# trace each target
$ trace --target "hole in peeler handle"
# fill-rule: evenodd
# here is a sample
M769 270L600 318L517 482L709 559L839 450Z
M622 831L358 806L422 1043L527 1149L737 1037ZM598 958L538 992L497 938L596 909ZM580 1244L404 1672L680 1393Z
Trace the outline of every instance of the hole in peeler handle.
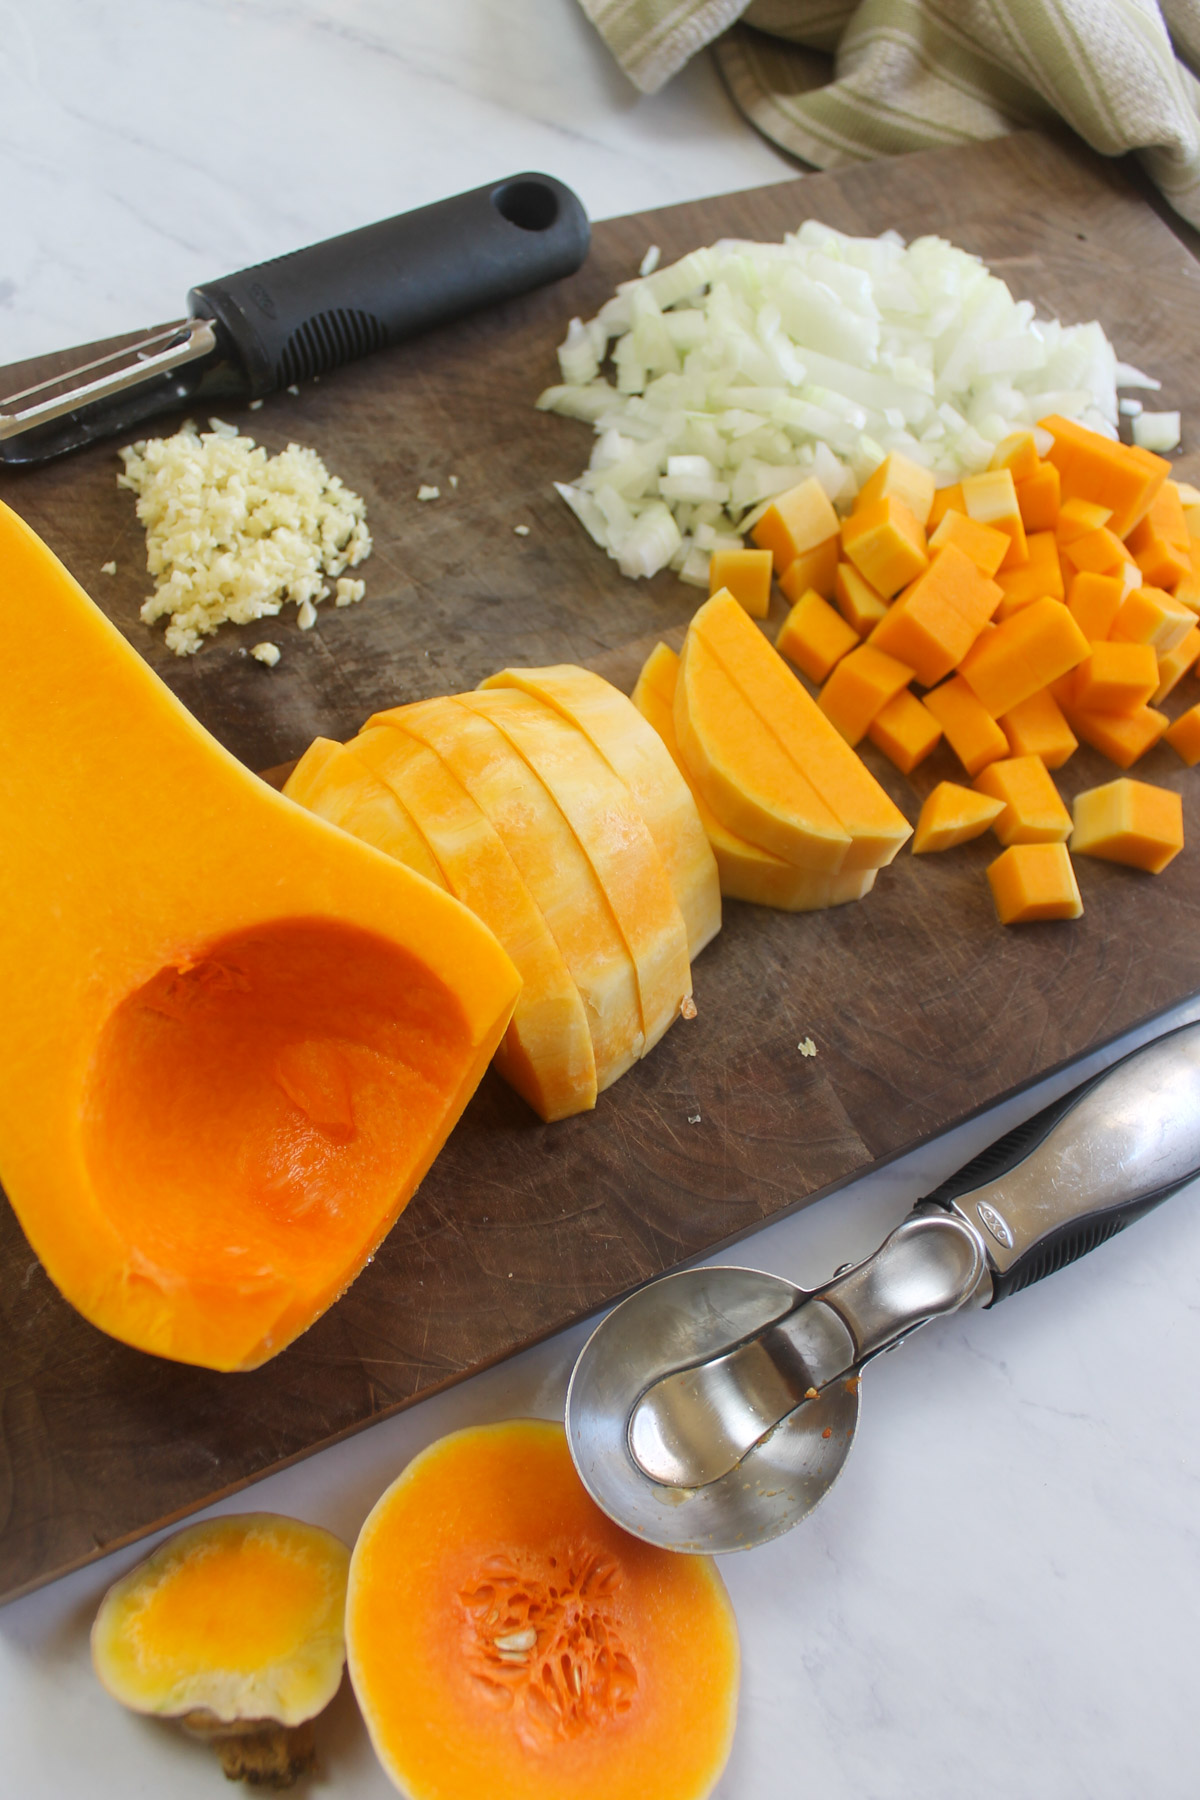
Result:
M502 217L520 229L531 232L543 232L553 226L559 216L559 199L553 189L536 181L521 180L504 184L491 195L493 204Z

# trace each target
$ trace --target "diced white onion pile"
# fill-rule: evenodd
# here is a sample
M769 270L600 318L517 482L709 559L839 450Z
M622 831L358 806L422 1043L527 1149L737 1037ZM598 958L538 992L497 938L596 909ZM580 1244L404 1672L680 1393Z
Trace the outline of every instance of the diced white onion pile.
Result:
M1041 319L977 258L934 236L906 243L893 231L875 239L853 238L810 220L779 244L727 239L623 284L590 323L574 319L558 352L563 382L542 392L537 406L592 424L597 435L588 469L573 483L555 486L584 526L628 576L649 576L670 564L687 581L706 586L710 552L739 544L761 503L814 473L835 503L846 509L865 478L893 449L933 470L943 485L986 467L999 440L1056 412L1115 438L1118 414L1117 387L1159 385L1119 362L1099 323L1068 327ZM611 355L613 381L601 372Z

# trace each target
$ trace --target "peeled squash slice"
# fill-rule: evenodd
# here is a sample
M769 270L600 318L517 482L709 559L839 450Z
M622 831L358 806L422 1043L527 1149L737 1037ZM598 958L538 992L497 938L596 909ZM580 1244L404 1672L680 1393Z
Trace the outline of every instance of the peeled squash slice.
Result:
M352 748L317 738L294 769L282 791L290 798L297 799L312 812L358 837L449 892L448 885L437 862L403 804L394 793L372 775L369 767Z
M65 1297L103 1331L151 1353L216 1369L254 1368L294 1339L349 1285L399 1214L477 1085L509 1021L520 977L492 933L451 896L276 794L220 747L175 699L28 527L0 505L0 990L5 995L6 1067L0 1090L0 1177L33 1250Z
M191 1733L216 1741L228 1777L281 1787L316 1765L309 1722L330 1703L340 1684L345 1658L343 1623L350 1551L328 1531L279 1515L260 1513L217 1518L179 1531L112 1586L102 1601L91 1634L93 1664L100 1681L117 1700L136 1712L179 1720Z
M626 786L659 852L687 928L689 957L693 960L721 927L720 890L715 862L691 793L659 737L624 694L590 670L566 664L546 668L506 669L487 679L481 687L518 687L554 707L582 731Z
M676 742L696 788L718 820L732 833L757 844L798 867L814 873L835 874L842 868L851 839L829 808L800 773L704 641L689 632L680 661L673 708Z
M495 1059L499 1071L545 1121L558 1119L595 1105L596 1068L587 1018L580 995L556 942L504 844L485 814L432 750L393 725L365 730L354 742L355 753L400 799L436 858L449 889L496 933L522 976L522 988L510 1024Z
M548 789L583 849L599 881L635 967L646 1053L676 1018L692 987L685 925L654 843L625 785L579 730L535 696L512 689L493 689L460 697L463 703L495 724Z
M717 863L721 893L726 897L793 912L817 910L862 898L872 889L876 872L871 870L846 874L816 874L796 866L734 834L716 818L700 794L695 794L696 806ZM658 643L642 669L633 700L687 778L675 737L673 701L679 658L665 643Z
M379 1500L363 1527L351 1561L346 1627L350 1676L378 1757L391 1780L411 1800L702 1800L712 1791L728 1755L736 1718L739 1654L733 1613L712 1559L661 1551L621 1531L596 1508L575 1473L561 1426L538 1420L466 1429L440 1440L415 1459Z
M376 715L371 724L396 724L434 749L496 828L544 916L583 999L593 1048L598 1091L603 1091L637 1060L645 1046L633 963L596 875L550 793L497 727L458 696L419 703Z
M879 868L889 863L912 833L906 819L767 639L727 592L714 596L698 610L689 627L688 638L701 640L739 693L743 702L754 710L806 784L813 789L851 841L839 866L843 872Z

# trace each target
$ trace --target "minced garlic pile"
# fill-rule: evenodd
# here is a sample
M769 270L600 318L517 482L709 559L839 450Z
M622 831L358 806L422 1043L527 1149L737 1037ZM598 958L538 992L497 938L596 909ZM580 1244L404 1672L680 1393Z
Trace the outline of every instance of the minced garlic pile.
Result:
M299 628L308 630L317 620L316 606L332 593L326 577L335 579L334 604L341 608L361 599L366 585L342 574L368 557L373 544L365 519L365 502L329 472L314 450L292 444L273 458L233 427L214 418L205 434L189 423L171 437L146 439L121 450L126 470L117 481L137 494L137 513L147 534L147 566L157 586L140 610L147 624L169 614L165 643L178 655L194 654L223 622L247 623L278 614L287 601L297 604Z

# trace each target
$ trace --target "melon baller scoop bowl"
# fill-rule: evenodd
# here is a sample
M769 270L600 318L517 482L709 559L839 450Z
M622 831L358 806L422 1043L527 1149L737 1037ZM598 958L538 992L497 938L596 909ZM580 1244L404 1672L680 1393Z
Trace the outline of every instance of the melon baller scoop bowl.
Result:
M768 1273L728 1266L685 1270L652 1283L613 1308L591 1336L575 1364L565 1405L568 1440L579 1475L600 1507L623 1527L668 1550L709 1553L754 1547L788 1530L814 1509L840 1475L857 1432L862 1367L928 1321L967 1306L989 1308L1093 1249L1200 1175L1200 1024L1188 1024L1145 1045L994 1143L923 1200L868 1259L840 1269L826 1285L809 1291Z

